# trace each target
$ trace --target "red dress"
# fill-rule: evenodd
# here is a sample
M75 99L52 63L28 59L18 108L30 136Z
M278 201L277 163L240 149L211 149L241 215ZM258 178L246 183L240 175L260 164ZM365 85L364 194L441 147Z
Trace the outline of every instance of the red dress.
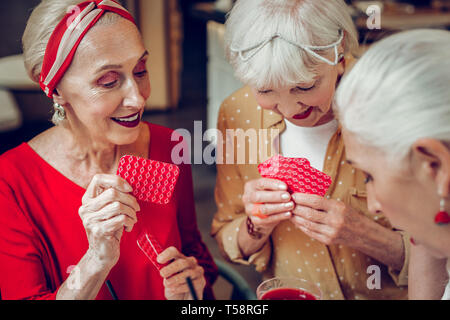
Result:
M88 249L87 235L78 213L82 197L86 190L72 182L40 157L28 144L24 143L0 156L0 291L2 299L55 299L58 289L68 276L72 267L78 263ZM213 298L211 287L217 276L217 269L209 252L202 240L197 226L190 165L181 163L179 179L171 203L164 205L140 202L141 210L138 214L138 222L130 233L124 232L121 241L120 259L106 278L111 281L119 299L148 299L155 300L164 299L163 281L156 269L140 250L135 241L143 227L149 226L163 248L174 246L187 256L194 256L205 271L207 286L204 294L205 298ZM149 152L150 159L171 163L171 149L178 141L171 142L172 129L148 123L151 133ZM104 284L98 294L97 299L112 299L107 288Z

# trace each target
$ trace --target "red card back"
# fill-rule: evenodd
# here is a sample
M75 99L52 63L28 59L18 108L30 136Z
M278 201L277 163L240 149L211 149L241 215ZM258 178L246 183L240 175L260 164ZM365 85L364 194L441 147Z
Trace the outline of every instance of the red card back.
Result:
M121 158L117 172L117 174L126 180L133 188L133 194L139 201L146 201L159 204L168 204L170 201L172 196L179 176L180 170L176 165L158 161L127 155Z
M262 177L280 180L287 183L289 193L301 193L314 194L324 196L332 182L332 178L320 171L310 166L310 162L304 158L292 158L284 157L280 155L276 155L262 163L257 167Z
M146 256L153 264L159 271L165 265L157 263L157 257L163 250L161 246L155 237L150 233L146 231L143 231L139 236L137 240L137 245Z

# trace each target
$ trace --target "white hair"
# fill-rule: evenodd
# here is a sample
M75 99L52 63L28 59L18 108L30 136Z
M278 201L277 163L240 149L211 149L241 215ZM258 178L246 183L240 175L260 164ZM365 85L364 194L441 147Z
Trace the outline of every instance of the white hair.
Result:
M230 48L248 48L277 34L295 43L313 46L326 46L338 41L340 31L344 32L343 48L345 53L353 53L358 46L358 39L357 32L346 5L343 0L238 0L229 14L226 23L225 45L227 57L234 69L236 77L244 83L256 88L277 87L311 82L317 75L317 66L323 62L305 51L279 38L274 39L247 61L240 58L238 53ZM331 54L333 48L324 52L317 52L322 56Z
M358 141L377 148L392 160L395 158L399 161L407 156L413 143L419 139L426 137L440 140L448 146L450 141L450 32L442 30L431 30L421 29L402 32L386 38L373 45L356 64L348 75L344 76L336 93L334 107L342 126L356 137Z
M71 10L72 6L78 5L83 0L42 0L40 4L34 9L27 23L22 39L24 63L26 71L31 79L38 83L40 76L47 44L55 28L67 13ZM96 25L113 23L121 18L119 15L107 12L101 18ZM57 124L61 122L58 112L55 112L51 122Z

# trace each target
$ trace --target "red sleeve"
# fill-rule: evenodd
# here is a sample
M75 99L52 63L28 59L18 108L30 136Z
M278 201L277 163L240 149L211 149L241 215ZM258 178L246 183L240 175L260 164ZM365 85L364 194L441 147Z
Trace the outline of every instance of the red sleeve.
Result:
M0 285L1 298L11 300L27 299L36 300L52 300L56 298L56 292L51 292L48 288L42 263L41 254L38 248L38 239L30 223L19 206L14 193L9 186L4 180L0 179Z
M197 224L194 199L193 189L192 174L190 165L182 164L180 166L180 177L178 189L181 190L179 198L178 213L178 224L181 236L182 244L182 251L184 255L195 257L200 265L204 268L207 284L204 293L204 299L210 300L214 298L212 286L218 275L218 269L214 262L212 257L202 239Z

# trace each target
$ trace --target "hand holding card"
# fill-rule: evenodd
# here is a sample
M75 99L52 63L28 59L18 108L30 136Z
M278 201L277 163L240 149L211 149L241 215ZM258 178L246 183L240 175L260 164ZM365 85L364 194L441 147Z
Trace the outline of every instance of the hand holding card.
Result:
M320 171L310 166L310 162L304 158L292 158L284 157L280 155L276 155L262 163L257 167L262 177L280 180L287 183L289 193L299 193L314 194L324 196L332 182L332 178Z
M176 165L158 161L127 155L121 158L117 172L117 174L126 180L133 188L133 194L139 201L146 201L159 204L168 204L170 201L172 196L179 176L180 170Z

